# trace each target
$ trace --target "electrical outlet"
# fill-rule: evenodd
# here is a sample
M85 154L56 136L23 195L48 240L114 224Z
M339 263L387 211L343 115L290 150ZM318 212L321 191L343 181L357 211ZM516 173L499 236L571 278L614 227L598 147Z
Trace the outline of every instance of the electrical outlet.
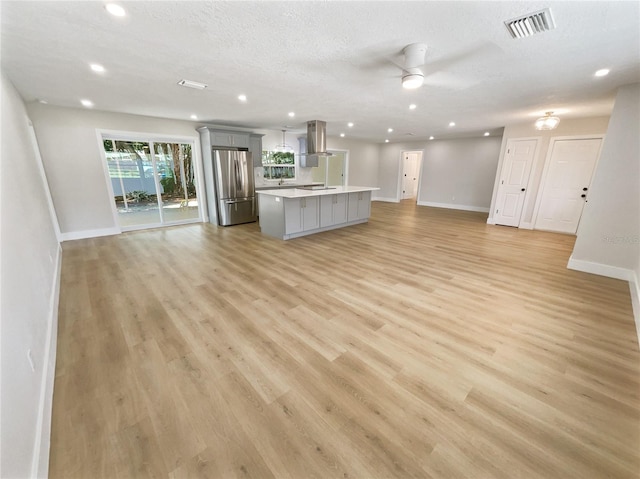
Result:
M32 372L35 372L35 365L33 360L32 353L31 349L28 349L27 352L27 356L29 363L30 366L32 370Z

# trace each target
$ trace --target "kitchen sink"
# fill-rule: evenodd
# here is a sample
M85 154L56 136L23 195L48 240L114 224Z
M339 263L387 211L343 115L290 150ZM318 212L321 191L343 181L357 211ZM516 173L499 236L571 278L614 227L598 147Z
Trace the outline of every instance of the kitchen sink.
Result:
M315 186L307 186L303 187L299 187L296 189L309 190L327 190L336 189L335 187Z

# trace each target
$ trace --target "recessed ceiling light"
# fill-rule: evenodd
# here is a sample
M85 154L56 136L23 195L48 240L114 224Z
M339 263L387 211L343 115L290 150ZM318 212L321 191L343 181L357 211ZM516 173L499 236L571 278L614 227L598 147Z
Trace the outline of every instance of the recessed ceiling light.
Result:
M197 120L198 119L197 115L193 114L189 117L193 120Z
M340 137L345 137L345 133L340 133Z
M354 126L354 123L352 122L350 122L346 125L350 128Z
M389 141L389 139L385 139L385 143L388 143Z
M290 112L289 111L288 116L292 118L295 117L295 112Z
M207 85L203 83L198 82L185 79L181 79L177 84L181 86L202 90L208 87L207 86Z
M37 99L38 102L42 104L48 104L48 101L47 101L43 99Z
M388 130L386 130L390 133L393 132L393 128L388 128Z
M246 102L247 100L247 96L243 94L241 94L238 96L238 100L240 100L242 102Z
M105 68L101 65L100 64L92 63L90 66L91 70L97 73L101 73L105 72Z
M456 123L452 121L452 122L449 123L450 128L451 127L453 127L457 124Z
M412 110L416 109L417 106L414 104L410 104L409 107L410 110Z
M126 10L125 12L124 8L117 4L113 3L109 3L105 5L105 9L111 14L115 16L121 17L126 15Z
M602 77L608 75L610 71L609 69L601 69L597 71L596 70L595 75L597 77Z
M433 140L434 138L434 136L430 136L429 139L429 140Z
M80 100L82 105L88 108L93 107L94 105L92 101L85 99L81 99L83 100Z
M485 137L490 136L490 133L489 132L485 132L484 135Z

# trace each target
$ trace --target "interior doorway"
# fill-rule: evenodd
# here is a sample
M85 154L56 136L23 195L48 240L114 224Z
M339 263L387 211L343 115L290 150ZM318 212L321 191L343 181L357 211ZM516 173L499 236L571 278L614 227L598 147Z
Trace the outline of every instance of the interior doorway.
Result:
M543 179L536 207L537 211L535 225L535 229L572 234L575 234L585 205L596 164L599 157L603 138L598 136L589 138L555 138L551 141L543 175Z
M336 186L344 186L348 184L347 180L348 162L348 150L328 150L333 155L326 157L319 157L318 166L312 169L312 180L315 182L320 182L329 187Z
M400 198L401 200L412 199L417 199L420 173L423 151L404 151L402 154L401 190Z

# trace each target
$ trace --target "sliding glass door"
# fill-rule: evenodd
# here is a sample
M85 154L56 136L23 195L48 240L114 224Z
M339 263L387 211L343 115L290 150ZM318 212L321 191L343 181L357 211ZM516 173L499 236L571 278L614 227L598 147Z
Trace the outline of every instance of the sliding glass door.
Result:
M192 151L193 145L189 143L122 140L115 138L103 138L103 146L117 214L117 220L122 230L126 230L199 221L200 215L196 187L196 176Z

